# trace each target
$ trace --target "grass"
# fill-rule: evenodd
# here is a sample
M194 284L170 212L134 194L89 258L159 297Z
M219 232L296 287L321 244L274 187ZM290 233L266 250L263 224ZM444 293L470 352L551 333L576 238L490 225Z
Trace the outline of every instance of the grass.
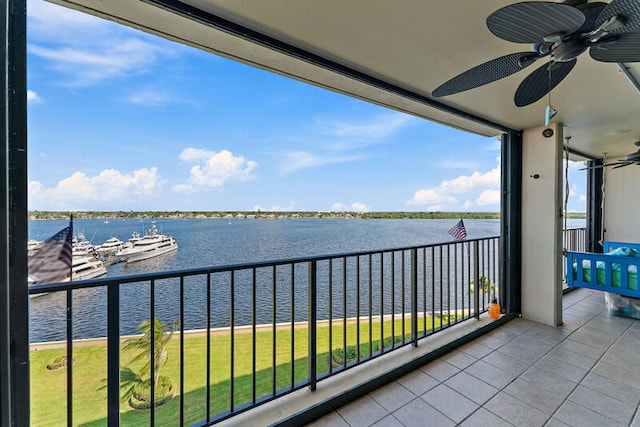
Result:
M235 332L233 342L229 333L212 332L210 368L211 372L211 416L231 410L231 346L234 345L233 388L233 407L253 402L253 336L250 330ZM107 412L107 354L106 343L74 346L73 381L73 424L85 426L105 425ZM56 426L66 424L66 381L67 369L48 370L46 365L67 353L65 348L31 350L31 421L33 426ZM184 334L184 424L190 424L206 419L206 337L201 334ZM292 331L290 325L277 328L275 339L275 375L276 391L308 379L308 345L306 325L297 325L293 332L294 352L292 356ZM155 420L158 425L179 425L180 405L180 337L177 333L168 345L169 361L161 370L161 374L170 377L178 387L176 398L155 410ZM255 337L256 371L255 378L257 398L272 395L273 391L273 330L258 330ZM329 349L329 325L317 327L317 371L319 375L329 371L331 350L342 349L343 323L333 323L332 349ZM132 410L124 398L121 404L121 425L149 425L150 412ZM143 362L131 363L135 353L121 349L121 382L130 374L130 370L137 371ZM369 356L369 322L360 322L360 358ZM357 323L349 322L346 327L347 350L352 353L356 343ZM373 352L377 349L380 339L380 320L373 320L371 335ZM384 320L385 347L391 342L391 320ZM402 340L402 319L395 319L395 341ZM443 316L444 325L455 320L455 316ZM406 339L410 335L410 324L405 320ZM440 316L433 319L436 328L440 327ZM428 317L427 330L431 329L432 319Z

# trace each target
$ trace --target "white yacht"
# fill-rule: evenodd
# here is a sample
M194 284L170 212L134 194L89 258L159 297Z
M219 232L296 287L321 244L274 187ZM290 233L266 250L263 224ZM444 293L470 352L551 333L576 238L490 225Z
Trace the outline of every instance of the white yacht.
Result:
M116 252L115 257L119 260L125 262L135 262L154 257L177 250L178 246L174 238L170 236L158 233L155 223L152 223L149 233L140 238L134 234L133 238L128 241L133 244L129 247L123 248Z
M81 231L77 236L73 236L72 242L73 252L74 257L77 256L84 256L95 255L95 250L94 246L85 236Z
M96 251L100 257L108 257L113 255L126 244L116 237L111 237L106 240L103 244L96 247Z
M107 271L102 261L91 255L79 255L81 256L73 255L72 272L72 281L91 279L106 275Z

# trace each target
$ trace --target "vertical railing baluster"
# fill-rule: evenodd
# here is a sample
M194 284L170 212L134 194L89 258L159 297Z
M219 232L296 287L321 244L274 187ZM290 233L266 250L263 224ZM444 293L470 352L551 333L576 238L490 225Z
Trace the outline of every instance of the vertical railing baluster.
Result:
M454 281L453 279L454 287L454 321L456 324L459 320L458 311L458 283L459 285L458 278L458 249L459 245L457 242L454 246L454 258L453 262L454 266L453 265L454 271Z
M465 305L464 301L465 291L464 293L466 287L464 277L465 279L464 270L464 242L460 244L460 303L460 313L462 313L462 319L466 321L467 315L465 309Z
M479 272L479 245L477 240L473 241L474 253L474 281L475 285L474 292L474 308L475 318L479 321L480 315L480 294L481 290Z
M431 333L433 333L435 329L435 275L436 271L435 266L435 248L433 245L431 248L431 268L432 272L431 277L431 316L432 324Z
M392 307L391 316L391 326L392 344L392 348L395 348L395 288L395 251L390 252L391 256L391 309Z
M290 293L291 315L291 347L290 351L291 363L290 371L291 377L291 389L293 389L295 385L295 264L291 264L291 286Z
M231 270L230 275L230 412L234 412L235 406L235 401L234 397L235 393L235 270Z
M211 419L211 372L211 300L211 273L207 273L207 282L206 296L207 300L206 307L206 329L207 333L206 340L206 364L207 362L206 371L206 419L208 424Z
M482 290L483 290L482 297L482 311L486 311L486 297L484 292L484 288L485 282L489 279L486 275L485 262L485 240L480 240L482 241L478 241L480 252L480 266L481 276L483 281L483 285Z
M67 361L67 422L68 426L73 426L73 347L73 316L72 293L72 289L66 289L66 296L67 313L66 318L66 329L67 341L66 345Z
M356 257L356 359L358 363L361 357L360 350L360 344L361 340L360 333L360 257L358 254Z
M343 257L343 279L342 283L343 287L342 289L343 297L343 357L343 367L346 368L347 362L347 268L346 257Z
M411 292L410 296L411 300L411 338L413 347L418 347L418 272L417 249L412 248L410 253L411 259Z
M107 336L108 334L107 347L108 356L107 365L107 375L108 427L116 427L120 425L120 413L119 409L120 397L120 357L119 292L119 284L115 282L108 284L107 317L108 326Z
M373 332L372 334L373 325L372 318L373 314L373 310L372 283L372 256L371 252L368 256L368 285L369 283L368 290L368 303L369 325L369 357L372 357L373 353Z
M308 305L308 362L309 388L312 392L316 390L317 372L317 315L317 260L313 260L309 262Z
M180 275L180 314L180 318L180 426L184 426L184 276Z
M426 260L427 256L425 246L422 249L423 274L423 284L422 289L423 293L423 336L427 336L427 276L427 264Z
M257 293L256 269L255 266L252 270L252 401L255 406L257 396L256 385L256 371L257 363L256 358L257 354L256 349L257 339L256 341L257 327L257 314L256 312L257 308L256 304L257 298L256 291Z
M277 330L277 298L276 294L277 290L277 276L276 267L274 264L272 267L272 392L274 397L276 395L277 385L277 356L276 358L277 350L276 340Z
M402 323L401 321L402 331L402 343L405 343L406 337L405 317L406 311L406 305L405 301L406 297L406 282L405 278L406 272L405 273L406 267L405 252L403 249L401 252L401 260L402 264L401 269L401 299L402 297L401 304L402 313L401 315Z
M467 276L468 281L467 290L467 301L469 309L469 317L471 317L471 285L472 281L471 258L471 246L469 242L467 242L467 258L466 256L467 264L467 272L468 278Z
M447 326L449 326L451 322L451 270L450 272L451 266L451 250L450 252L451 245L447 243L447 261L446 265L447 283Z
M328 307L329 327L328 336L329 344L328 342L329 352L329 373L333 373L333 261L331 257L328 261Z
M150 395L151 400L150 415L150 425L155 426L155 338L155 280L151 278L150 285L150 322L151 326L150 331L151 334L150 339Z
M384 352L384 314L385 310L384 303L384 254L382 251L380 254L380 312L381 310L380 317L380 348L381 353Z
M441 244L439 247L439 279L440 277L439 286L440 302L439 309L440 329L444 328L443 327L443 248Z

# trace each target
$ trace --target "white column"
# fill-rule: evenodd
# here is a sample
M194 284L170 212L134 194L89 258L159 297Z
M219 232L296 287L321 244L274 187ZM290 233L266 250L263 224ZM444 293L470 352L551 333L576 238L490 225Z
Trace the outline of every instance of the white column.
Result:
M521 302L523 318L554 326L562 323L562 196L562 124L551 124L550 126L528 129L523 133L522 178L522 239L521 243L522 255L522 287Z

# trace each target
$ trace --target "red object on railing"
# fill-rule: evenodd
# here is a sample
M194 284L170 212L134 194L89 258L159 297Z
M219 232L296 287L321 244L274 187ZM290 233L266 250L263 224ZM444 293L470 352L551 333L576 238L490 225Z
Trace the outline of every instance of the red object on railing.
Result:
M490 304L488 310L489 317L493 319L498 319L500 316L500 304L498 303L496 298L494 298Z

